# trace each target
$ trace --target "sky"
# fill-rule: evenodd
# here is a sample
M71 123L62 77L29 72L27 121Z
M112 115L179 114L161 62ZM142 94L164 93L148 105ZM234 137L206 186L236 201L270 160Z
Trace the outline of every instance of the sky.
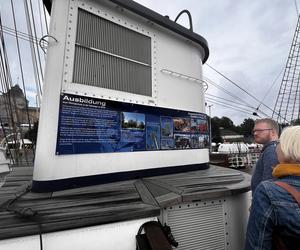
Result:
M206 93L207 113L217 117L228 116L237 126L247 118L255 119L259 117L251 115L255 111L262 117L271 116L279 90L284 69L297 23L297 9L300 4L300 0L183 0L137 0L137 2L163 15L168 15L173 21L181 10L186 9L190 11L192 16L194 32L202 36L207 40L210 51L209 59L203 67L203 73L204 79L208 86ZM13 79L13 82L21 84L21 79L18 61L16 55L16 48L13 36L5 35ZM0 12L3 25L13 28L10 0L0 0ZM17 25L19 30L27 33L26 22L22 21L24 14L22 10L22 1L14 1L18 12ZM35 82L31 72L33 70L29 63L25 66L24 72L26 82ZM248 106L246 111L238 111L231 108L239 106L234 102L241 102ZM177 22L189 28L187 15L182 15ZM32 83L27 91L30 98L34 98L36 85ZM22 42L21 51L31 50L27 42ZM220 72L241 88L239 88L213 70L210 66ZM41 27L37 29L39 37L46 34ZM29 55L24 53L23 61L29 61ZM219 102L228 103L230 108ZM33 5L40 1L32 0ZM249 94L257 99L251 98ZM219 98L231 101L228 102ZM34 12L38 14L38 9ZM259 101L264 101L261 105ZM216 83L219 87L215 87Z
M228 116L237 126L247 118L258 119L251 114L255 112L261 117L271 116L281 83L282 77L298 19L297 11L300 1L290 0L241 0L237 1L231 0L175 0L171 1L149 0L138 0L137 2L163 15L168 15L172 21L183 8L189 10L192 16L194 32L204 37L208 42L210 53L207 63L203 67L204 80L208 83L208 90L206 91L207 113L211 112L211 116ZM248 110L242 112L223 106L227 105L237 107L238 97L242 100L243 104L251 107L241 107ZM209 66L214 68L257 99L256 100L214 71ZM187 15L182 15L177 21L181 24L189 28ZM230 103L217 97L232 101ZM213 86L217 84L222 88ZM227 95L227 91L232 95Z
M24 8L24 1L17 0L0 0L0 14L3 27L5 43L13 85L18 84L24 92L24 86L26 90L26 97L30 102L29 106L37 106L38 98L36 98L38 79L35 78L33 74L34 70L31 53L31 48L30 43L26 40L20 38L25 38L24 33L29 35ZM35 21L35 29L38 40L43 36L47 34L44 13L42 7L42 0L31 0L32 5L30 5L30 1L27 0L31 18L31 22ZM13 35L14 33L14 25L17 27L19 39L18 40L21 57L19 58L17 53L18 49L16 39ZM41 49L39 49L41 66L44 68L45 60L45 55ZM13 7L15 11L15 24L12 9L11 1L13 2ZM41 80L41 69L37 68ZM34 14L34 19L32 19L31 10ZM21 60L22 68L20 66L20 62ZM3 90L0 85L0 90L3 91ZM35 53L37 56L37 52L35 49ZM38 66L39 67L39 62L37 62ZM33 31L33 26L31 26L31 27Z

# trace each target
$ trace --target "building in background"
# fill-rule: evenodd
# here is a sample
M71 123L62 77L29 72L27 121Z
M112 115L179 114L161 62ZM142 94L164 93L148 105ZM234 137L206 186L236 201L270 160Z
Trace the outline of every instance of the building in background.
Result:
M38 121L39 115L39 107L28 107L29 103L19 85L15 85L5 93L0 94L0 119L1 125L0 134L0 138L3 138L5 133L7 134L12 132L19 131L20 127L24 133L29 129L29 126L33 126L34 123Z
M228 129L220 129L220 135L224 142L231 142L229 143L236 142L243 142L244 140L244 136L233 131Z

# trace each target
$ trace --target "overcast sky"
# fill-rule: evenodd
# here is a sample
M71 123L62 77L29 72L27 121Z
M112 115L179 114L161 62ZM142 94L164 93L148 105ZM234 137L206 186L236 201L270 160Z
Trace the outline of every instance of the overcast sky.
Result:
M171 1L149 0L136 1L164 15L169 15L173 21L179 12L185 8L192 13L194 31L204 37L208 42L210 50L210 55L207 63L222 73L242 88L273 109L281 82L282 76L292 41L297 22L297 14L298 2L291 0L198 0L175 0ZM204 65L204 77L208 78L252 106L271 116L272 112L259 103L208 67ZM237 126L246 118L257 119L251 113L256 109L247 108L250 112L240 112L229 108L225 108L211 101L212 96L208 96L207 102L211 107L211 115L220 117L226 116L232 119ZM209 83L207 93L234 101L238 101L213 85ZM186 15L182 15L178 22L189 27ZM216 99L222 102L229 103L220 99Z
M181 10L186 9L192 13L194 31L202 36L208 41L210 53L207 63L222 73L241 87L273 109L281 82L282 76L282 71L285 66L297 22L296 0L171 0L137 0L137 2L163 15L168 15L173 21ZM239 101L231 96L208 82L207 102L211 107L211 115L220 117L226 116L233 120L236 125L240 124L245 118L258 118L250 114L258 107L269 116L273 113L240 90L231 83L204 64L204 77L219 85L233 95L254 107L248 108L249 112L242 112L220 106L211 99L213 95L232 101L230 105L234 105L233 101ZM12 36L6 35L8 50L14 82L20 81L20 75L15 54L16 49ZM3 24L8 27L13 27L10 0L0 0L0 9ZM18 11L18 21L25 17L22 11L22 1L13 1L18 2L15 6ZM30 73L31 67L28 63L25 70L26 80L30 82L34 81ZM189 28L187 15L182 15L178 22ZM19 21L18 27L23 33L27 31L25 21ZM22 51L30 50L28 43L22 42ZM34 96L34 85L28 90L30 96ZM46 34L38 28L38 34ZM23 61L28 61L27 55L23 57ZM216 99L225 103L227 101ZM34 4L39 0L33 0Z
M15 11L15 16L16 26L19 33L19 47L21 56L19 61L16 39L13 35L14 33L14 16L13 16L11 0L0 0L0 12L4 33L5 43L13 85L18 84L24 90L23 85L26 89L26 97L30 102L30 106L37 106L37 97L36 99L37 87L37 83L33 73L34 72L32 60L30 43L22 38L27 37L23 34L29 34L26 19L24 4L24 0L13 0L13 8ZM45 22L45 18L42 6L42 0L32 0L28 2L27 0L29 8L34 14L35 29L38 39L47 34ZM45 61L45 54L40 50L40 61L43 68ZM21 59L22 68L21 72L20 61ZM32 5L29 5L31 1ZM21 76L23 71L23 77ZM24 78L24 84L22 83Z

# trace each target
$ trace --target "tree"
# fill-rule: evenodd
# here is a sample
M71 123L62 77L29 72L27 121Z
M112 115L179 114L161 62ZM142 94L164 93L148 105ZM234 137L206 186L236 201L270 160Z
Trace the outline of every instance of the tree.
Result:
M245 142L252 143L254 139L253 138L252 131L254 127L255 123L255 121L254 120L250 118L246 118L237 128L239 132L240 135L241 133L244 137Z
M296 119L291 121L291 125L295 126L296 125L300 125L300 119Z
M217 117L213 117L211 120L211 126L212 142L218 143L223 142L223 141L220 134L220 119Z
M240 125L241 131L243 134L243 135L247 136L251 136L252 135L252 131L254 127L255 123L255 121L253 119L249 118L245 119L244 120Z
M220 127L223 127L225 129L229 129L234 130L235 128L233 121L229 118L224 116L220 119L220 124L219 122Z

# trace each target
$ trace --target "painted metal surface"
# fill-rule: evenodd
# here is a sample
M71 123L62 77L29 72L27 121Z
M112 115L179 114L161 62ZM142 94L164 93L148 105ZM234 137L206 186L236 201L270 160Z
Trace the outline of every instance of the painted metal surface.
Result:
M2 240L0 243L1 250L10 250L14 249L31 250L40 250L42 245L43 249L54 250L63 250L70 249L75 250L92 249L111 250L115 249L130 250L135 249L135 236L137 233L139 228L144 222L157 219L154 217L142 219L104 225L82 228L51 233L38 235Z
M190 165L205 164L209 162L208 149L200 149L173 151L114 153L100 154L102 153L69 155L56 155L56 141L58 130L59 106L60 93L65 93L108 100L145 105L155 107L203 113L205 111L203 94L202 73L203 48L192 41L187 41L186 37L158 25L154 25L137 14L123 10L110 1L61 0L52 2L50 34L54 39L49 39L45 77L43 101L41 108L34 172L34 181L44 181L59 180L89 176L93 176L130 171L142 171L151 169L183 166ZM139 52L137 58L130 58L147 64L151 63L151 87L148 83L136 94L138 86L144 86L141 81L130 91L119 91L122 87L106 88L86 82L84 84L73 82L75 68L79 62L75 57L77 37L87 36L87 30L81 31L77 29L78 15L81 11L105 20L106 24L101 26L106 27L107 22L122 29L141 36L151 40L151 58L147 54L144 61ZM165 74L166 70L177 74ZM116 85L120 84L122 80L116 81ZM119 53L115 51L108 52L112 54ZM132 56L124 55L124 59ZM106 46L102 48L111 50ZM79 31L84 33L78 35Z
M249 208L250 204L249 193L244 193L244 194L229 196L218 199L208 199L200 200L189 203L184 203L168 207L162 211L162 221L171 227L173 236L179 244L178 250L203 249L216 249L239 250L244 248L244 240L248 218Z

